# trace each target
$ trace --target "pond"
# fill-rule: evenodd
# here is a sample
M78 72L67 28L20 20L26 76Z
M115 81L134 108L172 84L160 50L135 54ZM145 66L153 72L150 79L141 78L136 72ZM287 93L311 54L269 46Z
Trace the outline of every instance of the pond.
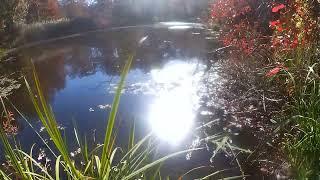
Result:
M125 86L122 92L116 126L118 130L117 137L117 146L127 146L130 127L135 123L137 136L141 138L151 131L159 138L160 151L171 152L196 146L198 139L203 136L201 127L210 123L218 125L213 130L217 133L225 131L236 137L236 145L252 148L257 144L257 140L248 133L240 133L241 125L236 125L232 131L223 126L219 119L225 115L221 100L210 97L222 84L224 80L218 75L214 61L209 61L207 52L208 46L205 29L199 24L171 22L146 27L142 26L92 32L79 36L42 43L24 48L12 53L11 57L1 65L1 77L9 79L5 83L11 84L12 94L7 97L29 121L34 129L29 126L17 112L14 113L18 122L17 127L17 138L26 149L30 148L33 143L42 144L34 130L45 136L44 129L37 117L25 86L23 76L33 85L31 61L34 65L45 97L51 106L61 129L67 137L71 154L75 156L78 148L74 136L73 128L76 126L83 136L85 134L91 147L101 143L102 145L108 117L118 83L120 78L120 74L129 54L134 52L136 54L132 65L127 77ZM215 161L209 162L213 152L205 150L194 154L189 162L185 156L177 158L166 165L164 170L178 169L169 175L175 177L184 173L190 168L205 165L213 165L215 170L234 168L225 175L239 175L240 172L235 161L231 162L233 158L220 153ZM247 173L256 176L261 175L251 168ZM39 148L40 156L45 153L45 148L40 146ZM209 110L208 106L214 107L215 111Z

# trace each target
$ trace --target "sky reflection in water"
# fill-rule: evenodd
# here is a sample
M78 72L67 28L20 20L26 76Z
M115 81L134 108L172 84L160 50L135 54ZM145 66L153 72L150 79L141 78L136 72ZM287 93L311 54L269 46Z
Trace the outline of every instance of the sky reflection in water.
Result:
M148 119L154 133L161 139L171 144L176 144L183 140L190 131L193 125L199 102L199 97L197 94L198 85L200 82L200 78L203 72L203 65L198 64L196 61L189 62L183 61L171 61L163 67L163 69L151 71L152 82L161 86L153 102L150 104L148 114Z

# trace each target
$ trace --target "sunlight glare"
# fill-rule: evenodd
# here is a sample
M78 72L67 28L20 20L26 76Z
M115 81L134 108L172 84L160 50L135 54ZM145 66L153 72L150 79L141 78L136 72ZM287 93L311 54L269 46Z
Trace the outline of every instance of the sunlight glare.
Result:
M168 27L168 29L173 30L181 30L190 29L193 27L191 26L172 26Z
M155 27L162 28L168 28L170 30L178 30L195 29L202 29L205 27L201 24L197 23L178 22L174 21L169 21L171 22L160 22L156 24L155 23Z
M158 94L157 97L150 107L149 114L149 120L154 133L161 139L174 145L181 141L189 132L193 125L193 122L195 118L195 109L198 99L196 95L198 79L195 73L198 64L184 62L180 62L170 63L160 70L153 70L151 73L154 82L163 85L163 87Z

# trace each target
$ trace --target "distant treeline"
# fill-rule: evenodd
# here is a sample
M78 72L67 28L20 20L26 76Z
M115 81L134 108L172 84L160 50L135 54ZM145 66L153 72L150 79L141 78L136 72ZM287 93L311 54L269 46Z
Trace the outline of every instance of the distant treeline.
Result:
M196 21L197 17L206 16L208 4L208 0L163 0L159 1L141 0L92 0L88 1L64 0L1 0L0 13L0 42L10 41L12 47L27 42L31 42L45 39L58 37L105 27L144 24L162 21L171 21L175 20L192 21Z

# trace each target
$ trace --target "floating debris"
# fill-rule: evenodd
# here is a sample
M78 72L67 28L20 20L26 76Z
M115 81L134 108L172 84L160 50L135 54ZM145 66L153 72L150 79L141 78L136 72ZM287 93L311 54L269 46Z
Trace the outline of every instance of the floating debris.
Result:
M78 148L78 149L72 152L70 152L70 156L73 157L74 157L79 154L81 153L81 148Z
M109 104L105 104L107 105L98 105L97 107L101 109L111 109L111 105Z
M75 153L71 152L70 155L72 157L76 156L75 155Z
M59 124L57 128L60 130L65 130L67 128L65 127L60 125Z
M42 126L39 131L42 132L45 130L45 127Z
M64 130L67 128L65 126L59 125L56 127L60 130ZM45 127L43 126L41 126L39 132L43 132L45 129Z
M45 156L46 158L45 150L44 149L40 149L40 152L37 159L38 161L42 160Z
M92 112L96 111L92 108L89 108L90 113L91 112Z

